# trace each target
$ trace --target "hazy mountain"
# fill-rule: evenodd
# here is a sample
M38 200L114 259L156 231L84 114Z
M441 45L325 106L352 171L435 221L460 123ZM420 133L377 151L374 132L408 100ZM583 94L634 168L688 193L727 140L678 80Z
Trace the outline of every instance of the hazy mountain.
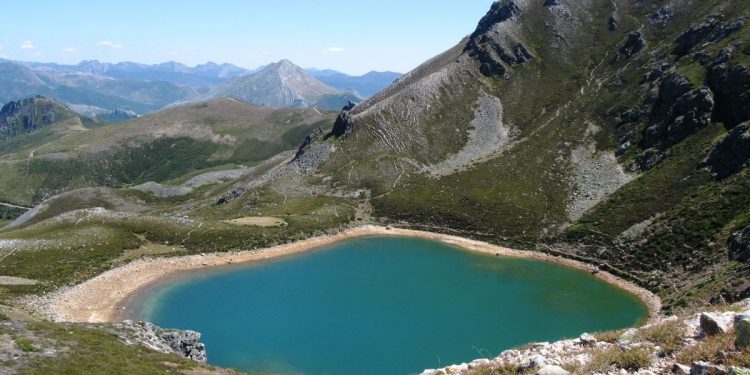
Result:
M253 104L266 106L300 108L315 107L329 109L341 109L349 100L356 101L361 99L354 93L340 91L324 84L310 75L303 69L288 60L282 60L276 63L268 65L257 72L236 78L219 87L207 96L208 98L229 97L248 102Z
M401 73L389 72L377 72L373 71L360 76L353 76L333 70L327 69L323 70L313 69L307 69L308 73L320 81L327 85L340 90L353 91L364 97L369 97L383 90L389 86L402 75Z

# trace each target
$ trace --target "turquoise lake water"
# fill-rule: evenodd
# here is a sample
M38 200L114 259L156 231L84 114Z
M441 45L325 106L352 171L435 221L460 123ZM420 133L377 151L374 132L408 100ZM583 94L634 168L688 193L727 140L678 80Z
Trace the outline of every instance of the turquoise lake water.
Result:
M646 316L647 309L637 298L582 271L543 262L475 254L443 243L415 238L363 237L336 244L300 255L266 262L199 272L164 283L139 297L133 318L151 321L163 327L197 330L202 333L210 364L250 371L290 374L382 374L405 375L483 357L494 356L505 349L535 341L548 341L577 336L584 332L623 328L636 324Z

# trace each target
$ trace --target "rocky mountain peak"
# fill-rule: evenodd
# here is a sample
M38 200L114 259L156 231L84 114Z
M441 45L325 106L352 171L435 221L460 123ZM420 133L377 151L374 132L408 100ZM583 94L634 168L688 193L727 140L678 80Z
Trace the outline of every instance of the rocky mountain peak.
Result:
M499 0L492 4L490 11L480 20L477 28L470 37L475 38L490 31L496 24L501 23L510 19L519 14L521 10L515 1Z

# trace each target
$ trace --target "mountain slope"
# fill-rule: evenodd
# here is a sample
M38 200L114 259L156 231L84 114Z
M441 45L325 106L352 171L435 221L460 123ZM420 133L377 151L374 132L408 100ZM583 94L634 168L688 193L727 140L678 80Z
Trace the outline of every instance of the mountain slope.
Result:
M681 0L664 5L656 1L560 1L548 2L504 1L495 3L471 35L452 49L400 78L392 87L341 114L329 135L321 134L298 152L300 162L320 164L315 175L328 177L332 188L369 190L374 215L390 222L450 232L581 259L637 281L663 295L668 308L750 295L749 266L728 257L729 236L750 224L750 202L739 192L748 189L745 152L725 151L734 161L733 175L717 179L715 167L703 161L728 130L747 120L748 70L748 9L739 1L715 1L692 4ZM742 131L737 131L736 140L721 143L739 148ZM336 150L326 154L315 151L329 148Z
M308 69L308 73L312 76L328 86L345 91L353 91L361 95L366 98L374 95L386 88L403 74L392 72L369 72L361 76L352 76L339 72L331 70L324 70Z
M48 141L16 145L0 152L0 182L4 187L0 193L0 200L24 205L35 204L53 195L77 188L99 186L120 186L138 184L151 181L164 182L201 169L220 168L229 169L244 165L252 165L297 146L309 132L331 121L335 115L307 109L301 110L260 107L228 99L219 99L214 101L175 108L117 124L86 128L54 137L54 131L63 131L58 127L51 127L48 133L40 133L35 136Z
M265 106L299 108L315 107L338 110L350 100L358 100L356 95L341 92L320 82L311 76L303 69L287 60L283 60L267 66L255 73L239 77L221 86L209 94L210 98L230 97L253 104Z

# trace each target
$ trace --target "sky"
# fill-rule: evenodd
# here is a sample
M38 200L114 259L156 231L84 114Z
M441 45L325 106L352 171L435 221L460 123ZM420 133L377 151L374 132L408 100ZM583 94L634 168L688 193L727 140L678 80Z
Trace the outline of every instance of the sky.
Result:
M334 69L351 74L362 74L372 70L406 72L428 59L450 48L473 31L479 20L490 8L493 0L380 0L376 1L288 0L235 0L169 1L165 0L93 1L26 0L3 3L3 21L0 25L0 58L16 60L75 64L82 60L96 59L103 62L130 61L151 64L167 61L177 61L192 66L210 61L231 63L250 69L286 58L303 67Z

